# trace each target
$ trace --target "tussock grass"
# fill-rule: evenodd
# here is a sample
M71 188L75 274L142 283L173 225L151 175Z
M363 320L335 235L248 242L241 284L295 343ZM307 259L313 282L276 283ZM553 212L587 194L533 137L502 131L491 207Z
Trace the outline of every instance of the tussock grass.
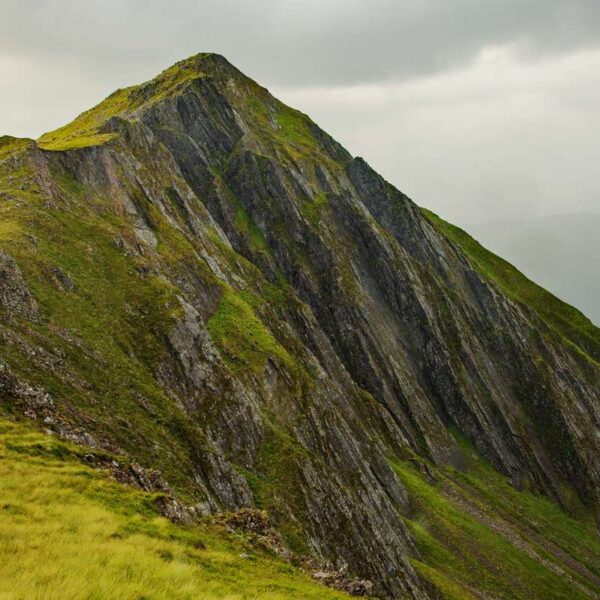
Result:
M240 536L231 536L212 525L189 527L175 526L152 510L155 496L125 487L111 480L106 473L93 470L76 460L80 451L49 436L31 432L23 425L0 419L0 597L10 600L65 600L86 598L153 599L257 599L282 600L286 598L331 599L347 596L321 586L288 564L265 552L252 547ZM241 553L249 554L248 558L239 557Z

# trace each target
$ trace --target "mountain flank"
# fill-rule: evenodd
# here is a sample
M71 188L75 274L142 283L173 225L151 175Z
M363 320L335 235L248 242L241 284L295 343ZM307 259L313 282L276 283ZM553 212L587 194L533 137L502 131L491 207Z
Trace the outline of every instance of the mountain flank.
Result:
M518 266L523 272L550 291L578 308L596 324L600 323L600 242L597 233L600 228L600 214L577 214L552 215L520 220L495 221L468 225L469 231L490 248Z
M120 90L67 125L36 140L0 137L0 351L9 383L0 387L0 409L18 436L28 437L23 420L52 436L111 457L119 456L160 474L174 503L187 509L194 524L180 524L176 538L204 521L246 510L265 511L291 562L325 561L349 579L369 582L368 593L380 598L596 598L600 592L600 544L597 521L600 492L600 331L581 313L549 294L463 232L413 203L361 159L353 157L305 115L285 105L219 55L199 54L171 67L148 83ZM290 585L288 597L310 597L303 580ZM259 583L239 596L262 598ZM124 539L136 535L124 522ZM203 560L192 550L189 563ZM17 458L8 452L4 468ZM202 571L191 577L201 586ZM145 597L164 597L148 589Z

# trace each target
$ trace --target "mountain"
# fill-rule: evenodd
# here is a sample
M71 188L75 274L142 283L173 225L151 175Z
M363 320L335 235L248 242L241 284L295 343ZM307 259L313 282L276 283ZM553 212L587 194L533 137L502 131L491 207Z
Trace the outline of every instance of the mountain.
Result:
M60 439L83 446L100 469L125 460L154 476L125 477L125 482L164 495L163 512L175 520L199 523L263 511L281 544L277 551L293 564L332 565L313 569L322 582L363 581L353 592L393 598L595 598L600 592L600 545L596 523L600 485L600 332L586 317L535 284L462 231L418 206L343 148L302 113L288 108L218 55L201 54L176 64L148 83L118 91L68 125L37 140L0 138L0 201L1 409L7 419L25 420ZM44 581L52 581L69 575L56 571ZM290 586L288 597L308 597ZM136 536L134 526L118 535Z
M600 240L598 234L600 230L600 214L567 214L549 216L521 221L495 221L470 225L468 229L493 250L509 260L551 292L583 311L596 324L600 324Z

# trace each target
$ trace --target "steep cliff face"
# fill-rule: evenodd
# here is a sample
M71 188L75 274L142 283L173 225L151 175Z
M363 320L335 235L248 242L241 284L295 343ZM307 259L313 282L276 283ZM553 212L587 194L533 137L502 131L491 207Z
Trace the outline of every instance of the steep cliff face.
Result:
M413 481L459 481L478 453L517 489L544 494L568 509L595 510L600 492L600 333L584 317L507 268L463 233L426 212L345 150L304 115L285 106L219 56L206 54L182 61L147 84L119 91L71 124L36 141L0 139L0 183L3 219L0 264L3 357L11 369L51 394L52 408L33 415L66 438L130 454L146 466L158 468L184 499L206 513L256 505L267 509L293 551L322 556L375 583L380 595L425 599L455 584L477 597L477 583L441 581L428 548L411 523L424 509ZM584 560L572 549L569 559L588 572L573 588L584 597L594 597L598 562ZM24 409L14 398L2 404L5 412Z

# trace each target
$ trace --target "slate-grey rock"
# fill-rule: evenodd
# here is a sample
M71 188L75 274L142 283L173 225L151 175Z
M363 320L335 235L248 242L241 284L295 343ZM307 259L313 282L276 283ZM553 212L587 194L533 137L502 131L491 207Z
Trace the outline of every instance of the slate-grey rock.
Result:
M133 110L107 120L101 132L116 135L105 144L58 152L34 151L37 168L44 174L45 192L57 206L73 202L46 180L49 173L61 173L83 186L88 198L102 198L134 228L133 242L119 237L113 242L133 265L140 259L177 291L182 314L161 342L165 353L153 376L182 412L181 443L191 461L197 503L212 511L251 508L259 485L274 487L272 525L298 530L310 552L365 582L356 588L395 598L429 598L409 560L420 555L402 518L411 512L407 491L390 464L390 456L418 456L432 464L465 468L465 459L450 430L456 428L517 487L527 481L532 488L561 502L564 486L571 486L589 506L596 507L600 496L600 376L597 364L557 336L533 309L510 298L475 269L465 254L433 225L410 199L379 176L363 159L353 157L308 118L284 106L221 57L205 54L180 65L193 75L173 92L154 99L156 81L132 90ZM207 327L229 288L256 297L255 314L290 360L271 355L258 372L233 369ZM38 312L13 260L1 254L0 299L4 307L34 319ZM156 213L190 245L189 255L175 268L159 257L162 232L153 226ZM269 285L285 296L278 303L267 294ZM268 448L276 448L275 457L264 455Z
M37 304L30 292L18 266L13 258L5 252L0 251L0 305L10 314L15 314L23 316L32 321L38 321L39 315Z

